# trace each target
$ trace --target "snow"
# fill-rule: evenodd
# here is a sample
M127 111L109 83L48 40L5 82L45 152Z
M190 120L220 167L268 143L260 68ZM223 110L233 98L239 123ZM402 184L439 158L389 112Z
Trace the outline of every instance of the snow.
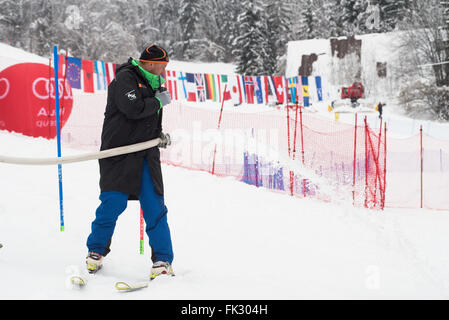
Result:
M446 245L449 239L449 213L423 210L386 210L382 212L353 208L350 203L337 205L308 199L302 200L246 185L231 178L223 178L164 165L163 170L169 219L175 254L174 269L177 277L158 278L146 289L127 294L120 294L113 289L116 281L143 281L150 271L150 249L146 243L145 255L139 255L139 207L137 202L129 202L128 209L119 217L112 244L112 251L105 259L105 266L82 290L71 287L67 281L71 275L84 270L85 244L96 208L99 204L98 165L96 160L63 166L65 231L59 231L59 205L56 167L32 167L1 164L0 168L2 200L0 204L1 265L0 282L9 289L0 292L0 299L322 299L391 299L402 298L447 299L449 295L449 260ZM56 142L0 132L0 146L10 154L40 157L56 152ZM77 152L63 148L63 155Z
M10 66L19 62L30 62L41 63L47 65L49 61L48 58L45 58L11 46L0 42L0 71Z

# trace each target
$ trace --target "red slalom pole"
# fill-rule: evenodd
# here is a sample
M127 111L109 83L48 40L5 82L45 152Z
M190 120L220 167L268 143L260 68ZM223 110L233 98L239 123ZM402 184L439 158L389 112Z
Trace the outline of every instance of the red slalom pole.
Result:
M298 114L298 104L296 104L295 107L295 123L294 132L293 143L292 160L295 160L296 152L296 146L297 134ZM290 190L292 196L294 193L294 172L292 171L290 171Z
M364 120L365 124L365 208L368 208L368 201L367 203L368 197L368 167L367 169L368 163L368 146L367 139L368 131L367 118L366 115Z
M294 133L293 144L293 148L292 159L295 160L296 150L297 131L297 126L298 120L297 122L298 116L298 109L299 107L296 103L295 108L295 124Z
M289 110L289 106L287 103L286 107L287 115L287 130L288 146L288 156L291 157L291 153L290 136L290 123Z
M374 191L374 202L377 203L377 179L379 179L379 185L380 193L382 193L381 177L379 176L381 175L380 171L378 167L381 164L379 163L378 164L376 167L376 173ZM378 140L377 159L377 161L378 163L380 158L380 148L382 132L382 118L380 118L380 126ZM373 151L374 155L376 154L376 150Z
M300 113L300 125L301 143L301 150L302 160L302 164L305 165L305 159L304 144L303 125L303 119L302 108L300 105L299 109ZM306 196L306 179L303 179L303 194L305 198Z
M354 137L354 153L353 172L353 192L352 190L353 198L353 204L354 206L355 198L355 183L356 167L357 143L357 113L355 113L355 118Z
M383 210L385 206L386 188L386 183L387 181L386 176L387 168L386 170L387 163L387 159L386 161L387 155L387 126L385 122L384 125L384 186L383 191L382 206L382 210Z
M301 147L302 161L303 165L305 164L305 160L304 143L303 126L303 121L302 108L300 105L299 109L300 107L300 125L301 143Z
M227 84L226 84L223 92L221 108L220 113L217 129L218 130L219 130L221 125L222 115L224 103L224 96L226 92L227 86ZM212 167L211 174L214 175L215 169L216 152L217 144L215 144L214 151Z

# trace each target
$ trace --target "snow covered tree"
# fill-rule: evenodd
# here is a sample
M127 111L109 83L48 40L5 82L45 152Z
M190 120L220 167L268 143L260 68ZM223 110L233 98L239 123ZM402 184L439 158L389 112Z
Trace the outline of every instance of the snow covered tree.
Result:
M263 18L263 6L260 0L244 0L242 3L243 12L238 17L237 22L239 29L239 35L234 42L234 54L236 59L237 69L238 73L249 75L264 75L269 73L264 63L267 57L266 48L267 44L266 39L266 25Z
M421 113L426 110L437 119L445 120L449 119L449 106L446 99L449 95L449 55L449 41L447 36L446 21L444 14L444 8L439 0L415 0L408 10L403 23L403 31L400 35L401 47L401 67L399 71L404 81L400 96L407 111ZM417 103L418 99L425 102Z
M397 23L403 20L407 11L410 6L410 0L377 0L377 4L379 5L380 13L380 30L377 31L384 32L392 31L396 27Z
M449 28L449 1L445 0L441 0L440 3L441 6L443 10L443 15L445 23L447 28Z
M182 59L182 30L179 23L179 9L181 6L181 0L153 0L149 2L149 9L152 14L152 18L148 23L153 23L155 28L158 30L153 41L158 43L166 49L171 57L179 59Z
M295 39L299 40L308 39L322 38L324 39L340 35L342 28L339 28L337 21L338 16L336 13L341 11L339 4L337 0L302 0L292 5L295 18L292 20L294 35Z
M301 26L300 30L301 36L300 34L301 39L310 39L319 38L320 36L318 32L314 32L319 22L316 15L315 11L313 7L313 0L305 0L302 5L300 11L300 16Z
M189 60L198 56L197 40L197 36L196 31L199 20L200 15L202 10L201 3L196 0L182 0L181 5L179 11L179 22L181 30L182 38L182 44L181 49L183 59Z
M265 6L266 18L266 28L267 38L266 53L267 55L265 64L268 74L272 75L280 73L281 63L286 52L287 43L292 39L291 21L292 23L292 8L289 2L279 2L275 0L268 0Z
M0 0L0 22L2 37L5 42L7 39L9 44L25 49L29 49L29 32L28 32L31 22L30 12L27 9L28 5L27 1L4 0Z
M366 30L365 23L366 23L365 18L366 10L368 6L368 2L361 0L343 0L339 3L341 7L339 12L337 12L337 20L338 24L342 29L343 35L350 35L359 34Z
M236 25L237 18L240 12L240 0L234 0L222 1L220 0L207 0L203 10L203 14L200 20L200 33L204 39L202 49L204 53L204 59L208 61L234 62L234 57L232 53L234 39L238 36L238 29Z

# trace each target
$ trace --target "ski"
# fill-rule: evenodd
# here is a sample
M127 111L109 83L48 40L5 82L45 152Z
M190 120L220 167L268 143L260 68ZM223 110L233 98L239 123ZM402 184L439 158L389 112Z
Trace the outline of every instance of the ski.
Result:
M82 288L86 286L88 281L88 278L80 275L75 275L70 278L71 285L76 286Z
M74 287L83 288L86 286L90 278L91 280L95 274L100 268L94 272L92 271L88 271L81 273L77 273L71 276L70 278L70 282Z
M116 282L115 287L118 291L123 292L130 292L139 290L148 287L149 283L153 281L158 277L161 275L166 275L164 274L160 274L149 278L151 279L142 282L132 283L121 281ZM169 274L166 274L170 276L173 277L176 275L173 272Z
M131 284L121 281L117 282L116 281L115 288L120 292L130 292L135 291L148 287L149 283L149 281L147 281L139 283Z

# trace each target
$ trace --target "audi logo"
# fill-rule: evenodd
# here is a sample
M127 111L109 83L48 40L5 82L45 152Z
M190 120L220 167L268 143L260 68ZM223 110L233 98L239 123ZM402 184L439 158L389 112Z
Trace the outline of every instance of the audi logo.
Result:
M38 99L46 100L50 97L55 99L55 90L54 86L55 80L54 78L49 79L44 77L40 77L34 80L32 87L33 93ZM63 98L66 99L73 99L71 92L66 92L66 94L64 97L64 88L70 87L69 86L68 80L65 80L65 87L64 84L64 79L58 79L59 99ZM45 85L37 87L38 85L43 82ZM42 92L42 88L44 88L44 92ZM70 89L65 91L71 91ZM37 89L39 88L41 92Z

